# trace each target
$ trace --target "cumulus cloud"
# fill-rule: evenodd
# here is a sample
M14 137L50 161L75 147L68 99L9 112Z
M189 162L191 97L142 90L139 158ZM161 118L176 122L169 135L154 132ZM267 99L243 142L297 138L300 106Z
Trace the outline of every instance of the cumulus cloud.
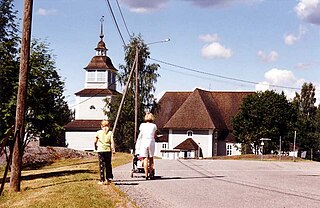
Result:
M292 34L288 34L284 36L284 40L285 44L289 45L293 45L298 39L298 37L297 37Z
M299 30L299 34L298 35L290 34L286 34L284 37L284 41L286 45L293 45L296 41L300 40L305 33L306 33L306 29L300 26Z
M218 41L220 40L219 36L216 34L208 34L204 35L200 35L199 38L201 41L206 43L201 50L201 55L206 58L211 59L225 59L229 58L233 55L233 51L231 49L227 48L219 43Z
M297 14L301 19L305 21L313 24L320 25L320 0L299 0L299 2L294 8Z
M120 4L124 5L128 7L130 11L137 13L149 13L158 11L162 9L166 6L169 1L170 0L159 0L155 1L145 0L134 1L130 0L120 0Z
M202 49L201 52L202 56L206 58L213 59L226 59L231 57L233 53L232 50L225 47L219 43L217 42L213 42L213 43L205 45Z
M276 61L279 55L278 54L276 51L272 51L268 54L264 54L266 53L260 50L257 54L261 61L266 62L271 62Z
M300 89L303 84L303 83L308 82L304 79L297 79L293 73L294 72L284 69L280 69L274 68L266 72L264 76L265 80L256 85L256 90L259 91L274 90L278 92L279 93L283 91L286 95L288 99L293 99L295 95L295 91L296 92L300 93Z
M295 83L296 81L297 80L292 72L288 70L282 69L273 68L267 72L266 72L264 76L266 80L267 81L272 84L277 85L286 84L284 85L289 85Z
M213 0L183 0L186 1L191 2L193 5L204 8L212 7L216 7L231 6L235 4L248 4L248 5L262 2L264 0Z
M39 8L36 12L37 15L42 16L48 16L55 15L57 14L57 10L55 9L49 9Z

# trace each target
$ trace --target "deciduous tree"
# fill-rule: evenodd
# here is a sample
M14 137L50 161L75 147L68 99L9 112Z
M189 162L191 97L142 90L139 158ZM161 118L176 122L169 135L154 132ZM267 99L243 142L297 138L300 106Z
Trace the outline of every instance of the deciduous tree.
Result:
M319 150L320 140L319 141L320 135L320 130L318 127L320 126L319 121L319 111L315 105L316 101L315 94L315 86L311 83L304 83L301 90L300 94L296 93L296 95L293 102L296 107L298 113L297 130L297 144L301 150L306 150L308 154L307 153L308 158L312 159L314 153Z
M16 97L19 69L18 56L18 52L19 38L17 35L18 29L18 25L16 22L16 14L17 12L13 10L13 0L0 0L0 140L2 139L5 133L15 122L15 116Z
M266 152L270 152L272 150L278 150L280 135L284 141L289 139L286 135L291 131L296 120L296 114L294 109L283 93L279 94L273 91L267 91L263 92L258 92L248 96L244 99L239 112L232 120L233 128L233 134L236 138L236 142L242 143L243 145L250 146L252 143L257 151L261 143L260 138L268 138L272 140L265 142L265 148Z
M125 86L128 81L129 75L133 65L136 53L138 52L138 93L138 126L143 120L145 111L150 111L154 105L154 98L155 84L159 75L157 71L160 65L156 64L147 64L147 61L150 55L149 49L142 39L141 35L131 38L130 44L125 46L125 64L119 67L121 71L118 75L118 79L121 85ZM135 114L134 110L135 90L136 85L134 80L132 81L128 89L124 104L118 122L117 128L115 132L115 141L119 150L122 151L127 151L134 147L134 141ZM120 96L114 98L111 102L106 104L110 107L110 111L106 113L111 120L115 120L121 97ZM135 76L131 79L135 80Z

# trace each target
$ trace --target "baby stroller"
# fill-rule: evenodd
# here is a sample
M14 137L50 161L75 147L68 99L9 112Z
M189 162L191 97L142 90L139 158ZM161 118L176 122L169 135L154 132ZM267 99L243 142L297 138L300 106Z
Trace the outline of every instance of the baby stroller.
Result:
M144 163L143 158L138 155L140 154L135 154L133 155L132 164L132 168L130 172L130 177L133 178L135 172L136 173L145 173L144 167ZM155 173L155 169L153 169L149 174L149 178L152 179L154 179Z

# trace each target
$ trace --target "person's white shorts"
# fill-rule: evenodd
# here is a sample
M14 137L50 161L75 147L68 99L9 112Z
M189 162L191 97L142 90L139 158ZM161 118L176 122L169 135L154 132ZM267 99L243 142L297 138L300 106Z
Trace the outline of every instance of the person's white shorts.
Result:
M154 156L155 148L155 142L153 141L142 141L141 144L139 152L139 156L142 157L152 157Z

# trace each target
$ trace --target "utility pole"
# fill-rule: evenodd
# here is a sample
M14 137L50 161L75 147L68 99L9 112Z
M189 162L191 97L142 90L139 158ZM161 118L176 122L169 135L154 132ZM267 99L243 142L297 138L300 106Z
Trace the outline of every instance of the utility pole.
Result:
M295 153L296 139L296 131L294 131L294 138L293 151L293 160L295 163Z
M22 165L23 147L23 142L25 126L24 127L25 119L25 107L27 91L28 77L29 68L30 50L31 30L32 14L33 0L24 0L24 8L23 25L22 38L20 60L19 83L17 99L16 116L15 127L15 131L18 137L15 137L13 153L10 181L10 188L16 192L20 192L21 174Z
M138 58L138 54L136 50L135 58L129 75L128 80L125 87L120 104L114 124L112 132L114 135L117 126L118 120L120 116L121 111L124 104L124 102L128 88L129 88L130 82L132 78L135 67L135 66L137 63Z
M138 71L139 67L138 62L139 64L138 58L139 60L139 49L137 45L136 48L136 59L135 76L136 76L135 79L135 121L134 138L134 143L136 143L137 139L138 120Z
M282 148L282 139L280 135L279 144L279 160L281 160L281 158L282 152L281 154Z

